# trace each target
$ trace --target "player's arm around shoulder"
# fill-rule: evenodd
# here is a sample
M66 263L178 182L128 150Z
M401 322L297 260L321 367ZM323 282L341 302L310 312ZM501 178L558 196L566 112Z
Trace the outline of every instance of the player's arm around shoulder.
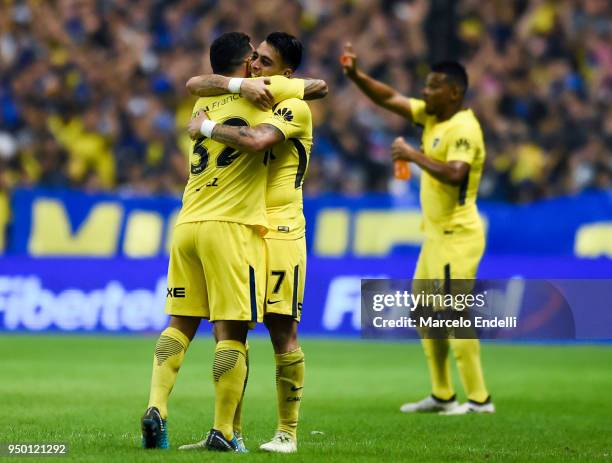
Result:
M245 127L242 134L245 136L244 143L248 143L250 151L265 151L282 142L294 138L309 137L312 133L312 117L309 106L305 101L296 98L292 98L282 101L275 105L273 109L263 121L257 125L251 128Z
M194 117L189 121L187 129L190 137L195 140L203 136L209 138L243 152L255 152L264 151L274 145L285 140L285 136L283 132L276 127L280 124L270 123L261 123L254 127L242 126L233 126L216 123L210 119L205 111L198 111Z
M269 88L270 82L270 78L231 78L215 74L194 76L187 81L186 86L187 90L192 94L200 97L221 95L231 93L239 93L259 109L265 111L270 109L274 103L274 97Z
M324 98L328 93L328 88L327 84L324 80L318 79L312 79L308 78L304 80L304 100L314 100Z
M212 138L215 140L243 151L254 152L259 152L267 150L277 144L289 139L310 136L312 131L312 116L307 103L300 99L292 98L279 102L263 121L254 127L234 127L217 124L211 134Z
M229 89L231 78L216 74L209 74L205 75L201 75L192 77L187 81L186 86L187 90L192 94L201 97L223 95L221 94L231 93Z
M268 76L270 77L249 78L243 79L240 89L240 94L260 110L269 110L276 103L290 99L311 100L323 98L328 94L328 88L326 82L319 79L288 78L284 76Z
M269 110L277 102L292 98L313 100L325 97L328 91L326 82L319 79L300 79L296 78L290 79L283 76L278 76L251 78L231 78L220 75L211 74L192 77L187 82L186 87L191 94L199 96L214 96L229 93L239 93L260 110Z
M242 151L251 152L262 152L285 140L283 132L273 125L266 123L262 123L252 127L234 127L217 124L212 133L212 139Z
M326 96L328 92L328 87L326 82L320 79L288 77L278 75L265 78L269 85L270 90L276 103L295 98L301 100L313 100L322 98Z

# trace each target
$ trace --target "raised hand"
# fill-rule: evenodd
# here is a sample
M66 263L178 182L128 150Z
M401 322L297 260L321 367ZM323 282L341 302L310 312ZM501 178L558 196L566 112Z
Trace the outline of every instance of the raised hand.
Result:
M345 75L350 76L355 74L357 69L357 56L354 52L351 42L346 42L344 49L344 53L341 55L340 60Z

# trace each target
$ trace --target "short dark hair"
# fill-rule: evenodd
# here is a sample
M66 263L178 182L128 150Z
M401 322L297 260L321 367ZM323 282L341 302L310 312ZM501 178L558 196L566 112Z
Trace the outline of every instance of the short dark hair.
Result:
M431 67L431 71L434 72L444 74L450 82L460 87L464 93L467 91L469 82L467 73L463 65L455 61L443 61L435 64Z
M283 60L284 63L294 71L298 68L301 63L303 47L300 41L295 37L287 33L281 32L273 32L266 37L265 41L277 50Z
M237 68L243 64L245 56L252 52L251 44L250 46L251 41L248 35L241 32L230 32L220 35L212 44L210 50L210 61L214 73L219 74L228 74L234 72Z

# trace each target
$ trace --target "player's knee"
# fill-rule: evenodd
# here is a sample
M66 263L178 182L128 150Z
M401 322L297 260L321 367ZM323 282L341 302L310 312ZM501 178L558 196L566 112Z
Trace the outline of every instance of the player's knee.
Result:
M179 316L171 315L170 319L169 326L176 329L180 331L191 341L195 335L201 321L202 320L198 317Z
M297 329L297 322L290 317L282 316L277 316L275 317L266 317L265 323L270 335L270 337L275 353L278 354L289 352L299 348Z
M245 344L248 332L248 322L229 320L224 320L215 322L214 329L214 336L216 342L228 340L236 340Z
M295 350L299 347L299 343L297 342L297 338L294 338L286 336L279 336L281 337L271 338L275 354L283 354Z

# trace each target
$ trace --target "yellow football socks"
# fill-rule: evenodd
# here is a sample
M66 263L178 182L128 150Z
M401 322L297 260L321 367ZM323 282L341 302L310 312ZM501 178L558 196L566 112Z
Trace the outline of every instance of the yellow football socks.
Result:
M461 380L468 399L479 403L483 403L489 398L489 394L486 388L483 375L480 354L480 343L478 339L451 339L450 341L456 361Z
M215 406L214 429L222 432L226 439L231 440L233 436L233 426L236 410L243 394L245 380L247 375L246 354L245 344L235 340L225 340L217 343L215 350L213 366L213 375L215 391Z
M276 377L278 412L278 430L291 434L295 439L296 437L300 404L303 389L305 368L304 359L304 355L300 347L295 350L287 353L275 355L276 365Z
M437 399L444 400L448 400L455 396L451 382L450 365L448 357L449 345L449 341L445 339L421 339L422 344L428 364L432 388L432 393Z
M161 334L156 344L153 362L153 369L148 407L157 407L163 419L167 419L167 405L169 396L176 381L177 375L185 357L185 353L189 345L190 341L182 332L177 329L172 327L167 327Z
M242 395L235 412L234 417L233 428L235 432L242 433L242 420L241 422L242 414L242 407L244 399L244 395L246 390L248 380L249 370L249 349L248 342L246 342L245 345L246 356L245 354L246 362L246 374L244 382Z

